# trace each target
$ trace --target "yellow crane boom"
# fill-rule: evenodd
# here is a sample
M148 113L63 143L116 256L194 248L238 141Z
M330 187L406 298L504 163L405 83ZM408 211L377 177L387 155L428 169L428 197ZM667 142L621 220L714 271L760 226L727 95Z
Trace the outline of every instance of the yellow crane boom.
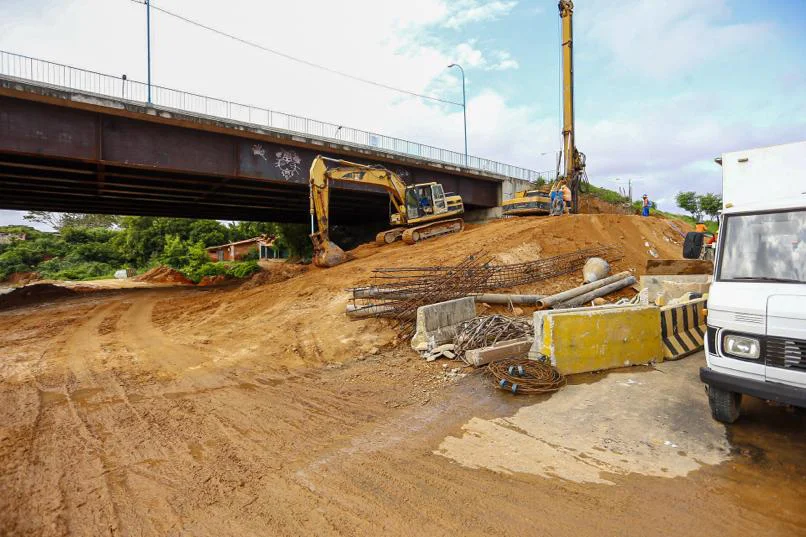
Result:
M562 76L563 116L563 126L562 130L563 142L563 158L562 175L559 180L564 180L571 190L572 196L572 204L571 211L576 214L578 210L580 188L585 172L585 155L577 150L575 143L574 88L573 51L573 24L572 19L574 6L572 0L560 0L558 5L561 22Z

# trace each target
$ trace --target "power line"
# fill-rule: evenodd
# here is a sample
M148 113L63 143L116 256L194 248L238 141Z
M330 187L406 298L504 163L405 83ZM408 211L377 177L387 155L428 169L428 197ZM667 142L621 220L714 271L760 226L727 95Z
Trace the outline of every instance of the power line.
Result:
M151 8L167 15L246 45L281 57L291 61L295 62L353 80L385 89L412 96L457 106L462 106L464 104L441 98L422 94L353 75L334 69L303 59L295 57L283 52L269 48L249 40L234 35L196 21L155 5L152 1ZM147 3L143 0L131 0L132 2L144 5Z

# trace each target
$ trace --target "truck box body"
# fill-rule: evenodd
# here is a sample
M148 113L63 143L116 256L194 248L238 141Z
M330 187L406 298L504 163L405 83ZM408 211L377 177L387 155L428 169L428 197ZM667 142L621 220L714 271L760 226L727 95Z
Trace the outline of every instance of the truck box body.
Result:
M806 141L728 153L722 155L723 193L723 206L740 207L755 204L762 199L771 200L785 200L793 196L802 196L806 191Z
M706 367L701 370L701 378L709 387L709 400L715 418L730 422L738 417L738 406L733 416L725 412L740 393L800 406L806 406L806 141L790 144L729 153L722 155L724 209L722 213L714 276L708 299L708 328L706 338Z

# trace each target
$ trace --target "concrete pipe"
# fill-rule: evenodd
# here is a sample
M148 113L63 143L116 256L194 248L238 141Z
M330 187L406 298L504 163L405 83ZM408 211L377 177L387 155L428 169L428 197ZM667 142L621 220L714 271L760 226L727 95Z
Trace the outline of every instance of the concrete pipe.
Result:
M575 297L621 280L632 275L628 271L624 271L615 275L553 295L541 299L537 304L540 309L545 309L553 306L558 303L565 302Z
M629 276L619 281L604 286L581 295L576 296L565 302L555 304L555 309L578 307L591 301L596 298L606 296L606 295L636 283L636 278L633 276Z

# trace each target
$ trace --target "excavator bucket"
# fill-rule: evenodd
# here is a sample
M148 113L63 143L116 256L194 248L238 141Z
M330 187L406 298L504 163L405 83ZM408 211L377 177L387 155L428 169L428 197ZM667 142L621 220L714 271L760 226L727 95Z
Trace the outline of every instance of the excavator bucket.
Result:
M310 235L314 248L313 261L314 265L324 268L332 267L343 263L347 260L347 256L341 248L331 241L323 239L318 232Z
M335 266L345 262L347 257L343 250L333 242L328 242L326 248L314 253L314 257L313 261L316 266L326 268Z

